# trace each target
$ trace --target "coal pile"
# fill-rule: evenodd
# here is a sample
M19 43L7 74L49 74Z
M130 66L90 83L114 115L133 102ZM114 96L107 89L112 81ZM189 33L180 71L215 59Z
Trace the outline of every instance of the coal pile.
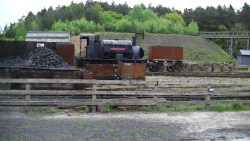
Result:
M38 47L34 49L32 49L25 54L21 56L13 56L1 59L0 62L0 67L7 67L24 68L28 67L29 68L35 68L39 69L54 68L65 69L69 69L73 68L73 67L67 64L61 57L57 55L55 51L45 47Z

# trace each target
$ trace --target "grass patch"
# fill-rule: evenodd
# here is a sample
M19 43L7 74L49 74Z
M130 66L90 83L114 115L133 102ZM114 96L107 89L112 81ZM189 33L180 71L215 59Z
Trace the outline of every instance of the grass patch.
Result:
M250 73L250 70L239 70L240 73Z
M82 113L86 113L91 111L90 106L82 106L78 107L75 107L70 110L69 108L68 111L70 111L73 110L71 111Z
M197 104L195 105L181 105L165 106L161 105L157 106L145 106L141 109L144 111L155 111L160 112L175 111L197 111L204 110L204 105L202 104Z
M145 111L155 111L160 112L177 111L198 111L205 110L205 108L204 104L197 104L193 105L181 105L165 106L161 105L157 106L146 106L142 107L142 110ZM210 110L212 111L216 111L220 112L225 111L241 111L250 110L250 106L246 104L211 104L209 107Z
M101 106L100 107L100 112L114 112L115 111L115 107L109 103L107 103Z
M250 109L249 105L243 104L211 104L213 105L209 105L211 106L209 107L211 111L216 111L220 112L225 111L241 111L248 110Z
M200 63L211 63L209 64L217 63L221 63L230 62L230 56L219 47L215 45L214 48L214 50L212 50L209 48L204 47L200 47L200 46L194 43L187 43L184 45L188 47L184 48L184 60L187 61L195 62ZM217 49L217 53L216 51Z
M23 112L29 113L33 113L48 114L54 114L59 112L62 111L57 108L53 107L30 107L24 110L26 111Z

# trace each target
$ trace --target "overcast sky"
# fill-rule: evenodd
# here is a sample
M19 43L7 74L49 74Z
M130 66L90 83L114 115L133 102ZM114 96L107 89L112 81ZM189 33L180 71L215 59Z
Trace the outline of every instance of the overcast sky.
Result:
M56 7L59 5L68 5L70 4L72 0L4 0L0 0L0 28L3 29L5 25L11 23L15 22L23 16L26 16L29 11L31 11L35 14L39 11L45 7L46 8L50 7L51 6ZM199 6L204 7L208 6L212 6L216 7L219 5L224 5L228 6L231 4L234 8L238 10L239 9L243 6L245 2L249 4L250 4L250 0L153 0L155 1L150 0L98 0L99 1L107 1L108 3L112 3L112 1L113 1L117 4L118 3L123 3L127 2L129 6L131 6L142 3L146 6L150 3L154 6L156 6L160 4L166 7L174 8L183 11L185 7L186 8L192 8L194 9ZM82 1L85 3L86 0L73 0L74 2L78 3Z

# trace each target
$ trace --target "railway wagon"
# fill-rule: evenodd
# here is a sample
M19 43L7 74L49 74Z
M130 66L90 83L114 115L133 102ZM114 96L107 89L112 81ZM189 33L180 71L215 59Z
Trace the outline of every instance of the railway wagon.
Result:
M158 72L166 70L169 72L177 72L181 71L184 65L183 62L183 49L182 47L174 46L150 46L148 49L149 52L148 57L148 61L147 66L151 72Z

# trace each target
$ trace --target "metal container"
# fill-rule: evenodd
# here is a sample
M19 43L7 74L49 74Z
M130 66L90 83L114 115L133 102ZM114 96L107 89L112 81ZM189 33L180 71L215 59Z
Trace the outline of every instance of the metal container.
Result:
M173 60L182 61L183 59L183 48L181 47L162 46L150 46L149 49L148 59L151 60Z
M56 53L66 62L70 65L74 66L75 64L75 54L74 56L75 49L73 44L69 43L63 43L61 44L62 43L56 45Z
M129 63L119 62L118 64L117 73L119 78L122 79L145 79L146 71L146 64L142 63Z
M88 80L92 80L93 78L93 73L86 71L81 71L82 75L82 79ZM92 84L75 84L75 88L82 89L84 89L92 87Z
M24 41L0 41L0 58L8 57L13 56L20 56L26 53L27 49L26 46L26 42Z
M112 64L86 64L86 70L89 72L93 73L93 78L96 79L113 79L117 76L115 75L116 73L116 66Z

